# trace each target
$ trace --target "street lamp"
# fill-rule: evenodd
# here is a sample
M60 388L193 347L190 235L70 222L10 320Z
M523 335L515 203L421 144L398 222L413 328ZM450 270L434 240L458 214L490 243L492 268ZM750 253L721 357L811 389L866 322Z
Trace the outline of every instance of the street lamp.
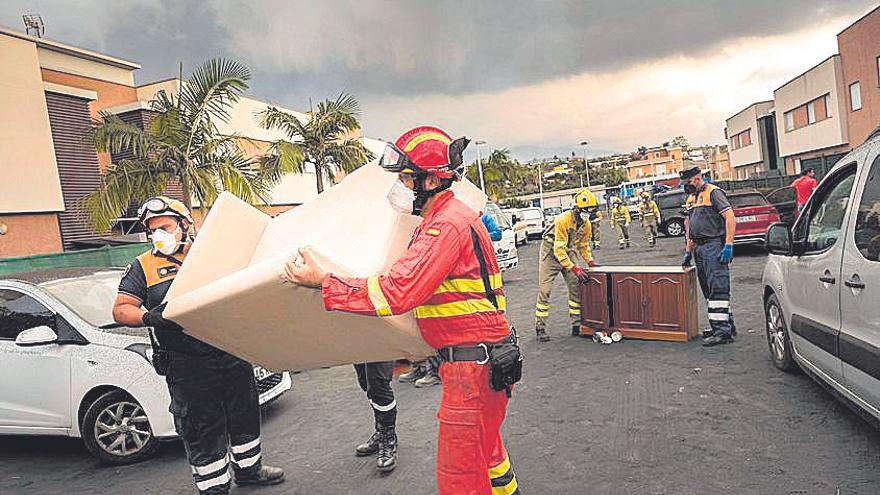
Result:
M543 212L544 207L543 186L543 167L544 161L542 160L540 161L534 160L537 164L537 174L539 189L539 195L540 207Z
M486 144L486 142L482 140L476 140L475 143L477 149L478 161L478 166L480 185L481 190L485 193L485 186L484 181L483 170L481 160L480 145Z
M587 140L585 140L579 143L583 148L583 154L585 169L587 177L587 185L588 189L591 185L590 180L590 174L586 154L586 148L589 143ZM583 188L583 183L581 185Z

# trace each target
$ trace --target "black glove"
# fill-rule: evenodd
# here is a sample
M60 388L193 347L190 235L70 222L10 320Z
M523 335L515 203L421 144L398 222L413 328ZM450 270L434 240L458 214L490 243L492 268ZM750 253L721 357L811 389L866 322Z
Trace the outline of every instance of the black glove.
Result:
M691 264L693 255L691 251L686 251L683 258L682 263L682 267L689 267Z
M163 313L167 303L163 302L163 303L148 311L143 314L142 319L144 326L148 326L157 329L178 331L182 331L183 329L180 325L170 320L164 318Z

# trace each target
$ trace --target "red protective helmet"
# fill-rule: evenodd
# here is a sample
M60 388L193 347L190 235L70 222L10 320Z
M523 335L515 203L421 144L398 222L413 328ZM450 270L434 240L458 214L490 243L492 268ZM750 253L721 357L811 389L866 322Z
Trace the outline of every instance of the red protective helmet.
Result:
M463 162L462 153L470 141L464 137L453 140L447 133L437 127L429 126L419 126L404 133L393 145L389 143L380 161L380 165L387 170L396 173L425 173L434 175L443 179L459 179L463 172Z

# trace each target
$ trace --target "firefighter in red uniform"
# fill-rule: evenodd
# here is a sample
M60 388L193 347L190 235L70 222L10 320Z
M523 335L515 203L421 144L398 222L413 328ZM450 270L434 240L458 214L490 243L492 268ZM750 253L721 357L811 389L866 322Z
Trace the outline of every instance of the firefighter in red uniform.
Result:
M413 236L408 249L386 274L365 278L344 277L322 272L305 251L300 252L302 259L292 260L285 266L285 280L305 286L321 287L325 309L383 317L414 311L423 339L437 350L442 361L440 372L443 383L442 401L438 412L439 430L437 469L438 492L442 495L507 495L520 493L500 432L512 384L518 380L521 372L521 355L504 313L505 303L500 272L489 235L478 214L456 198L449 187L463 175L462 152L469 142L465 137L454 140L439 128L423 126L407 131L392 145L388 145L380 163L385 169L399 174L399 180L389 194L389 201L398 209L424 217Z

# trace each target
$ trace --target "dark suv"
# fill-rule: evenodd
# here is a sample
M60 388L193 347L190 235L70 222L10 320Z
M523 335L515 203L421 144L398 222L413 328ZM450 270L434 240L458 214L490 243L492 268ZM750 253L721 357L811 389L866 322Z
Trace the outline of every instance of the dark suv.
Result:
M682 189L673 189L673 190L655 195L654 197L661 214L659 231L665 235L675 237L684 235L685 211L684 206L687 195Z

